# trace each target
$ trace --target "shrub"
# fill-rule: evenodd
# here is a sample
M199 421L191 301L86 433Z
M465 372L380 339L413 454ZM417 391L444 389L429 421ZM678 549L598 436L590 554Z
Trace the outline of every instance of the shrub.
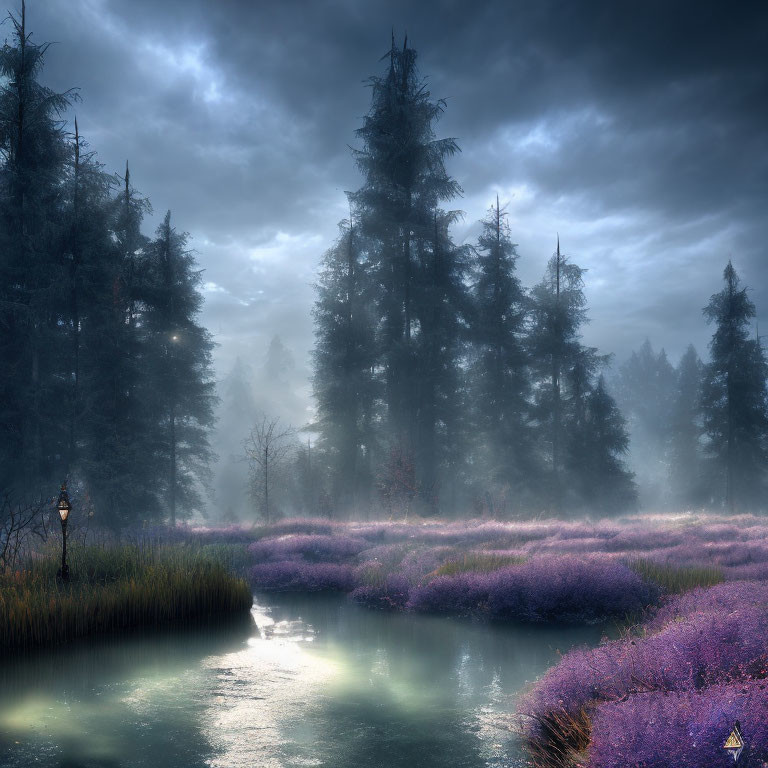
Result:
M488 574L462 573L454 576L440 576L413 590L408 601L408 608L418 612L460 616L486 614L489 594Z
M350 596L352 600L366 607L381 610L401 610L407 605L411 588L411 582L404 576L396 574L391 574L380 585L362 585L353 590Z
M645 638L616 640L592 649L579 649L571 651L537 683L524 705L535 720L553 712L575 713L599 703L649 691L676 691L700 689L706 686L746 678L763 676L768 658L768 614L757 606L748 606L725 615L701 613L670 623L659 631Z
M751 606L768 606L768 583L758 582L729 582L708 588L697 588L665 600L653 617L646 625L647 631L657 631L672 622L699 614L708 614L718 616L727 615L736 610Z
M650 693L634 696L625 701L603 704L598 707L592 719L592 742L589 751L590 768L626 768L630 754L632 763L650 768L672 766L679 768L725 765L728 759L722 747L737 719L747 747L739 761L740 766L763 766L768 758L768 684L764 681L749 681L734 684L713 686L701 692Z
M599 559L579 559L571 557L537 558L520 565L506 567L487 573L460 573L454 576L441 576L413 591L409 603L412 609L423 612L456 614L487 613L492 619L531 622L595 622L614 616L622 616L640 611L655 598L654 590L634 573L618 562Z
M255 589L267 592L308 592L331 591L349 591L354 587L353 571L350 566L326 563L309 563L293 561L274 562L259 564L252 567L249 572L250 581Z

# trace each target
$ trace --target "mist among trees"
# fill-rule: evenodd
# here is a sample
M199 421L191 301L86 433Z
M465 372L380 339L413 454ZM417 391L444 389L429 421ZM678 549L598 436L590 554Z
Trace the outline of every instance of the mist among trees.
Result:
M620 364L582 342L582 327L589 319L584 290L586 271L562 251L559 238L542 280L533 287L523 287L516 273L519 255L503 206L497 197L484 218L477 243L458 245L451 240L450 226L462 213L449 207L461 194L460 184L446 171L450 157L460 150L455 138L438 138L438 122L446 104L432 97L416 66L416 51L393 40L384 75L370 78L371 108L357 133L361 148L353 151L364 180L361 188L349 194L350 218L340 223L340 237L325 256L319 278L316 307L315 390L320 438L333 509L368 507L383 499L389 509L394 495L423 514L525 515L538 512L616 514L637 508L696 507L760 508L765 481L766 409L764 357L759 338L748 339L754 309L729 262L723 292L711 297L703 318L715 325L710 363L703 364L691 346L676 366L647 342Z
M209 445L215 401L211 334L197 323L201 306L200 275L184 234L176 230L169 211L153 237L142 234L141 225L150 203L134 189L127 164L123 177L106 173L74 123L74 134L62 119L63 112L79 99L77 92L54 93L38 82L49 46L31 41L23 7L20 15L11 17L12 38L0 51L0 152L0 397L0 486L18 495L49 495L66 477L90 499L102 523L117 527L148 519L177 519L205 509L204 490L212 456Z
M353 139L361 185L348 195L349 217L339 223L338 238L321 258L315 289L313 371L314 414L306 414L294 387L294 359L273 328L264 331L273 340L261 359L241 360L216 384L213 368L214 337L200 324L202 276L187 238L168 212L152 237L142 230L151 205L135 188L128 164L120 174L108 174L66 112L80 99L76 90L56 94L39 83L48 47L31 42L23 9L11 22L11 38L0 51L0 488L19 496L48 495L65 477L89 498L103 523L113 526L210 514L220 519L273 519L287 512L339 516L410 515L521 517L538 513L616 515L636 509L712 507L734 511L764 509L768 428L765 354L752 323L756 310L730 261L725 269L723 290L710 298L701 317L714 331L706 360L691 346L677 362L649 342L619 362L583 342L589 315L581 256L567 253L568 232L554 232L540 250L552 254L538 283L524 286L517 272L521 258L503 199L490 199L477 242L458 244L452 234L460 212L461 185L449 170L460 143L438 131L446 103L432 96L410 45L393 40L380 74L369 78L370 107Z

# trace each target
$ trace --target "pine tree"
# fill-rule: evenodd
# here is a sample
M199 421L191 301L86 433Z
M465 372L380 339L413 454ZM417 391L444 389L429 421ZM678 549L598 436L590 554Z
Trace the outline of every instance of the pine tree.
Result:
M716 326L710 345L711 361L705 366L702 390L702 404L705 432L708 439L707 449L723 479L725 506L731 512L740 509L765 507L767 443L768 437L768 393L765 388L768 368L760 340L750 338L750 322L756 313L755 306L748 296L746 288L742 288L737 274L730 260L723 273L725 286L721 292L714 294L703 311L708 322Z
M543 500L557 512L565 507L596 506L606 511L618 511L624 506L634 504L635 494L631 476L621 463L621 454L626 450L623 418L605 388L602 378L595 380L599 370L609 359L581 343L581 327L587 320L583 281L584 270L571 262L561 252L558 238L557 251L549 261L544 279L532 291L532 324L529 340L532 369L535 377L535 414L542 428L541 439L549 468L550 492ZM582 480L589 475L599 488L588 487ZM600 439L608 440L607 444L598 450ZM596 467L602 468L605 474L598 476ZM620 505L609 510L607 503Z
M566 463L568 467L569 485L574 505L585 507L587 511L605 514L613 514L632 508L636 501L636 492L632 473L627 468L623 459L629 447L629 438L624 417L606 388L604 378L601 374L596 384L590 388L584 400L584 408L578 412L567 434Z
M62 324L68 338L61 352L63 378L69 382L68 425L68 443L66 451L67 474L78 467L85 438L85 422L92 412L93 403L89 402L83 374L89 363L88 352L95 351L93 343L85 345L89 338L100 335L101 326L105 319L102 304L113 305L112 282L117 257L112 236L110 214L111 193L113 182L81 136L76 118L72 153L67 175L64 180L65 192L64 201L65 213L60 246L64 263L67 267L68 306ZM102 375L109 372L108 368L98 372Z
M313 312L316 336L313 385L318 411L315 427L320 433L319 447L329 468L331 480L331 496L335 507L354 506L369 496L372 482L371 457L376 450L373 425L377 386L373 373L376 359L374 318L371 309L371 284L361 257L356 228L351 221L341 223L339 239L325 255L316 289L317 297Z
M417 407L413 451L418 474L424 511L436 512L448 505L454 508L462 503L460 481L466 473L464 464L468 447L465 438L466 385L463 361L466 356L468 322L471 302L466 283L469 261L469 248L455 246L449 235L449 226L459 217L457 212L447 213L437 210L433 214L432 238L418 242L418 281L415 286L416 299L414 309L419 331L414 337L413 345L416 351L417 367L416 403Z
M364 146L356 154L357 163L364 176L364 186L351 197L360 226L371 276L376 285L376 308L380 354L377 367L383 379L387 429L390 441L407 443L413 450L419 403L417 391L418 366L415 339L418 323L415 305L419 271L418 252L427 250L422 244L432 238L436 210L440 202L450 200L460 192L459 186L446 172L444 160L459 150L454 139L435 139L434 124L443 112L445 102L433 100L417 70L415 51L404 42L402 49L396 47L393 36L386 76L370 78L372 101L370 110L357 134Z
M33 492L42 483L52 484L63 476L69 444L67 393L66 380L61 375L64 324L68 314L67 267L56 244L60 242L64 211L59 195L69 153L60 116L69 105L71 93L58 94L40 84L39 80L48 44L34 45L26 28L26 10L23 1L20 16L10 16L14 42L0 48L0 75L7 83L0 91L0 325L0 484Z
M564 433L568 415L568 405L574 413L583 399L582 372L586 372L588 380L598 365L596 351L582 347L580 340L580 327L586 320L586 300L583 293L583 270L560 253L559 237L556 251L548 263L545 277L531 292L532 325L528 341L532 367L535 378L535 416L544 429L540 434L549 468L551 489L547 503L558 511L562 506L564 488L563 465ZM574 384L573 391L568 390L568 383Z
M140 296L149 240L139 231L145 212L150 210L148 202L136 193L130 183L130 174L126 165L126 176L120 180L120 189L106 206L108 239L100 250L100 258L93 268L93 278L99 287L88 300L90 318L83 328L82 397L80 464L87 480L99 523L120 528L139 519L152 519L159 517L158 491L162 476L156 448L157 414L153 409L155 395L148 371L149 339L141 320L142 306ZM103 206L88 206L91 217L96 209L104 216Z
M149 248L142 320L147 333L149 374L155 393L153 402L158 424L155 446L157 458L163 462L164 474L162 485L164 505L173 525L182 506L184 517L201 508L200 486L209 479L212 454L209 443L209 433L214 420L215 383L212 377L212 350L214 345L209 332L196 323L203 299L198 289L202 278L191 252L186 249L187 235L178 233L172 226L169 210Z
M669 479L673 497L676 503L689 508L703 505L706 499L705 493L706 485L701 453L701 442L702 428L700 414L701 382L703 366L693 345L689 345L676 370L676 387L671 413L669 436Z
M531 389L525 340L527 312L527 298L516 273L517 251L511 237L505 211L501 208L497 197L486 218L482 220L482 231L478 242L477 275L474 287L475 312L473 320L474 364L473 398L477 424L476 449L481 455L479 459L493 485L500 486L508 485L514 499L513 504L527 506L537 473L532 445L529 401Z

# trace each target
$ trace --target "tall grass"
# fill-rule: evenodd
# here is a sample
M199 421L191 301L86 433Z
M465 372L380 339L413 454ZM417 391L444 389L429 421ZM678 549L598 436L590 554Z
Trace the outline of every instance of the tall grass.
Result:
M47 550L30 559L24 569L0 575L0 648L22 650L65 643L92 634L110 633L137 627L183 625L203 620L211 615L247 611L252 603L251 592L245 580L229 571L236 558L233 551L212 551L207 546L121 546L76 548L71 552L69 581L61 584L56 577L59 561L57 551Z
M516 565L524 563L526 558L515 555L506 555L476 552L467 553L462 559L450 560L437 568L431 575L435 577L444 576L451 576L462 573L471 572L488 572L512 565Z
M722 568L715 566L677 566L642 558L629 559L627 565L646 581L656 584L667 594L677 594L698 587L709 587L723 582L725 577Z

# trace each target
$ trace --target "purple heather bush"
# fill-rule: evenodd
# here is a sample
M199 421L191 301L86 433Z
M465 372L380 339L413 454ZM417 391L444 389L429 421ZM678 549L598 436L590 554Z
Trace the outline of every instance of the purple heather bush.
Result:
M699 614L726 615L740 608L752 606L768 608L768 583L744 581L724 583L706 589L698 588L665 600L650 622L645 625L648 632L656 631L673 622Z
M308 563L291 560L289 561L264 563L253 566L249 571L250 582L256 591L273 592L291 592L350 591L354 585L353 573L351 566L326 563Z
M461 573L454 576L441 576L413 590L408 604L411 609L421 612L463 615L472 614L487 614L491 619L530 622L597 622L610 617L638 613L657 597L656 590L620 562L596 558L580 559L572 557L540 557L519 565L508 566L488 573Z
M400 610L404 609L408 601L411 589L411 582L407 577L397 574L390 574L380 584L359 586L353 590L350 596L352 600L363 606L380 610Z
M440 576L419 587L414 588L411 592L407 608L418 612L462 616L486 614L489 595L489 574L485 573L466 572L450 576Z
M709 685L765 676L768 661L768 613L760 607L749 606L724 615L701 613L670 623L661 630L644 638L612 641L591 649L577 649L566 654L559 663L541 678L525 701L524 709L538 721L547 714L562 712L573 714L598 703L621 699L631 695L651 691L680 691L701 689Z
M289 535L262 539L250 545L248 551L255 562L273 562L301 558L314 562L328 562L337 563L345 561L355 556L368 546L367 542L361 538L355 538L343 535Z
M636 695L624 701L600 704L592 719L592 739L589 751L589 768L627 768L632 765L647 768L697 768L723 766L733 762L722 748L735 722L739 721L746 747L737 764L746 768L761 768L768 760L768 682L761 680L713 686L705 690L668 693L653 692Z
M725 578L732 581L761 581L768 580L768 562L762 563L755 563L726 568L724 570Z

